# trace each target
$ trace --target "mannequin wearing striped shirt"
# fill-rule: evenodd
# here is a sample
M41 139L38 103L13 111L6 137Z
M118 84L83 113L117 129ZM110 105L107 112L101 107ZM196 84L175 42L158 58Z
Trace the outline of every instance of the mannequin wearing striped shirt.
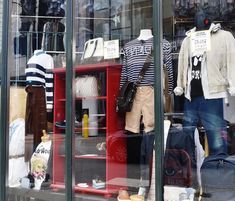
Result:
M47 112L51 112L53 108L53 77L52 70L54 67L53 58L48 54L42 50L35 50L33 56L29 60L26 67L25 71L26 79L26 87L25 89L27 93L26 110L25 125L26 131L26 135L31 133L34 137L34 150L41 141L42 130L47 130Z
M154 137L154 71L154 63L152 62L148 68L141 82L137 88L137 92L134 100L133 107L131 112L127 112L125 118L125 130L129 131L136 134L140 133L140 125L142 120L144 126L144 130L141 143L140 168L140 186L138 194L141 195L147 196L150 185L146 186L146 179L149 184L150 178L150 170L149 166L151 161L153 151ZM120 87L124 84L126 80L132 81L136 81L139 73L143 66L147 56L151 51L153 47L153 37L152 33L150 29L142 29L138 38L131 41L127 43L124 47L124 57L120 83ZM169 42L163 39L163 63L167 66L168 76L169 94L173 94L173 72L172 68L171 47ZM126 146L133 146L133 144L129 144Z

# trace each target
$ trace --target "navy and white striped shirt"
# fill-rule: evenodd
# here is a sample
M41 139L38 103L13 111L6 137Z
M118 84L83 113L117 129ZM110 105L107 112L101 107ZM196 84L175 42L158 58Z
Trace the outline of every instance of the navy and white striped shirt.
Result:
M47 110L52 110L53 106L53 75L52 70L54 67L53 57L41 50L34 50L34 55L30 58L28 62L25 70L26 78L26 86L42 86L46 88L45 95L46 93L46 106Z
M124 49L124 57L120 83L120 88L125 82L127 80L135 82L143 66L147 56L150 52L153 46L153 38L151 38L147 40L141 40L135 39L125 44ZM171 46L169 42L167 40L163 39L163 63L166 65L168 73L168 80L169 94L173 94L173 74L172 63ZM140 86L154 85L154 66L153 61L148 68L140 84Z

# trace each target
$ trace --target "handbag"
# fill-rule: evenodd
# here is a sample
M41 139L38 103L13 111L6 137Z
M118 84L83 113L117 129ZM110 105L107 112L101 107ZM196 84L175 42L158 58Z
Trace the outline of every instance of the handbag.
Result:
M96 63L102 61L104 57L104 42L103 38L100 37L98 38L91 39L86 42L85 41L84 51L81 60L82 63Z
M166 144L166 149L164 157L164 185L172 185L184 187L197 187L197 181L196 170L197 166L196 159L195 144L194 137L188 133L187 129L183 128L179 128L172 126L169 131Z
M235 182L235 156L233 155L230 156L224 153L219 153L221 154L214 155L210 155L204 159L203 163L202 164L200 172L201 174L201 180L202 184L201 185L202 189L201 200L204 201L235 201L235 190L234 186Z
M87 97L98 96L100 94L101 88L101 82L96 76L90 75L84 75L86 76L82 76L75 78L75 96L78 97Z
M133 104L133 103L137 89L137 87L140 83L143 78L145 73L147 70L147 69L151 63L152 59L152 50L151 52L147 57L145 62L138 76L138 78L136 82L131 82L127 80L123 85L120 90L116 100L116 111L121 113L130 112L132 108Z

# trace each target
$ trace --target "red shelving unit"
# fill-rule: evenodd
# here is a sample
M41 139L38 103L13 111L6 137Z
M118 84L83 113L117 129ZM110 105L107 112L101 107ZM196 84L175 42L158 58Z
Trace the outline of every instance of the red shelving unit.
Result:
M93 128L98 130L98 135L94 137L83 138L81 132L83 128L75 128L75 153L74 157L75 163L75 181L76 183L75 192L102 194L106 196L110 196L118 191L122 187L119 185L110 185L108 181L117 178L126 178L126 148L123 117L120 117L115 111L115 100L118 92L120 79L121 68L121 64L109 63L105 62L105 63L82 65L76 66L75 69L76 76L87 75L95 75L100 78L102 85L101 95L96 97L77 97L74 104L79 104L85 99L95 99L98 103L102 102L103 107L99 108L96 115L103 117L102 125L98 124L98 128ZM56 68L54 71L54 116L53 139L53 172L52 187L56 189L64 189L65 163L65 148L64 150L65 138L64 133L66 129L58 128L55 124L55 122L61 122L65 120L65 104L66 100L65 93L65 76L66 68ZM92 179L95 179L97 175L101 180L105 182L105 187L101 189L97 189L92 186ZM99 151L96 147L97 144L102 142L106 142L106 150ZM88 187L78 187L78 183L87 183ZM91 126L89 129L93 129Z

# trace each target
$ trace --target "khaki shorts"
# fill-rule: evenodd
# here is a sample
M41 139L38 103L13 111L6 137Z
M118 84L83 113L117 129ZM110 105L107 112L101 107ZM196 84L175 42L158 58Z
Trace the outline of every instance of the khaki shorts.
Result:
M141 132L140 131L140 123L141 115L143 116L144 130L146 132L148 132L154 130L154 90L152 86L142 86L137 88L137 92L133 103L132 111L126 113L125 125L125 129L132 132L137 133Z

